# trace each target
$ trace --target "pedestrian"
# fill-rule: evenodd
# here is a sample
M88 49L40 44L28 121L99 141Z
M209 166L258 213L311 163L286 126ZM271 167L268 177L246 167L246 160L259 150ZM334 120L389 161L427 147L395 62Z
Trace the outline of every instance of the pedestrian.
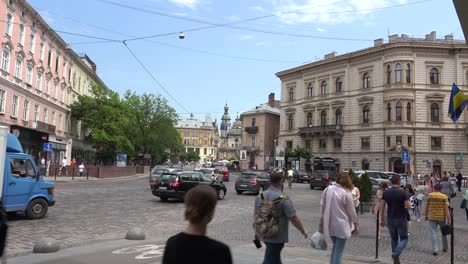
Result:
M464 194L462 204L463 205L463 200L464 202L464 206L462 206L461 205L462 210L464 207L465 211L467 220L468 222L468 204L467 206L468 200L468 189L466 189Z
M456 177L456 183L458 190L458 192L461 192L461 189L463 177L461 173L462 172L459 172Z
M425 185L420 185L416 182L414 191L416 200L415 198L416 204L415 202L414 216L414 220L418 222L420 222L422 209L423 207L423 202L425 197L426 187Z
M324 234L325 237L330 237L333 243L330 259L330 264L341 264L345 246L347 240L352 234L357 235L358 233L358 220L354 205L353 197L351 193L352 188L352 181L350 176L345 173L337 173L336 184L326 188L321 197L321 201L320 203L322 215L319 227L319 232Z
M61 162L61 165L58 176L61 176L62 172L65 172L66 176L68 176L67 167L66 168L67 164L66 157L64 157Z
M434 187L434 192L430 193L428 197L427 202L425 214L425 220L429 222L431 237L433 255L435 256L438 255L437 226L441 227L446 225L450 225L451 223L449 208L449 202L447 196L441 192L443 187L442 184L436 184ZM442 235L443 252L447 252L448 248L447 236Z
M415 214L416 203L417 203L414 190L410 184L407 184L405 187L405 191L410 195L409 199L410 203L410 208L407 209L407 213L408 229L408 236L410 236L411 232L412 225L411 224L411 216L414 216Z
M391 238L392 257L394 261L394 264L401 264L399 259L408 241L408 225L406 217L407 209L410 208L409 194L400 187L401 177L392 177L391 179L392 187L384 192L382 197L383 201L381 207L381 211L385 211L387 208L387 222L384 222L381 215L381 226L383 227L387 224Z
M432 172L431 176L427 175L425 175L425 184L427 187L426 193L428 194L434 191L434 185L436 184L436 180Z
M360 191L358 187L355 185L357 184L354 180L352 183L352 189L351 191L354 203L354 205L357 215L359 211L360 199Z
M304 228L300 219L297 215L292 201L289 197L285 196L281 190L283 185L282 181L284 176L278 172L273 172L270 176L270 187L265 192L261 192L257 197L255 201L254 217L256 220L264 205L263 200L276 201L274 206L275 218L278 224L278 231L267 237L256 237L265 243L266 247L263 263L266 264L281 264L281 252L284 246L288 241L289 225L289 221L298 229L305 238L307 238L308 234Z
M380 215L385 213L385 212L380 210L381 208L383 192L385 192L388 188L388 184L384 182L380 182L382 183L379 183L379 188L376 193L373 204L372 205L372 213L376 218L377 216L377 212L379 212L379 222L380 220ZM381 237L381 230L379 227L378 232L378 238L380 241ZM384 221L386 218L387 217L383 217Z
M207 226L212 220L214 216L217 199L216 191L211 187L207 185L198 185L186 193L184 200L185 206L185 218L189 223L183 232L171 237L167 240L162 262L164 264L193 263L213 263L232 264L232 258L230 250L228 246L218 241L212 239L206 236L207 230Z
M452 184L449 180L448 176L444 176L441 181L440 183L442 186L441 192L447 196L448 198L449 204L451 200L451 198L455 197L456 193Z
M406 182L405 186L408 185L413 186L414 184L414 177L411 171L409 171L406 177Z
M83 161L78 167L79 173L80 178L82 176L84 176L84 172L85 168L84 163Z

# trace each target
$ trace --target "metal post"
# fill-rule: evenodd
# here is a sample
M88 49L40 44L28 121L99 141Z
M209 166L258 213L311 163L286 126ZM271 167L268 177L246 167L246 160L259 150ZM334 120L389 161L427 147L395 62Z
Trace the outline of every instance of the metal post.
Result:
M74 171L74 167L72 167L72 180L74 180L74 175L75 175Z
M380 211L378 208L376 218L376 242L375 255L375 259L378 259L379 243L379 239L380 223L379 224L380 216Z
M453 212L453 207L450 207L451 226L451 230L452 230L450 237L451 237L450 246L450 252L451 264L454 264L454 226L453 219L454 221Z
M86 178L88 181L89 177L89 169L88 167L87 172Z
M55 169L55 174L54 172L55 176L55 181L57 178L57 166Z

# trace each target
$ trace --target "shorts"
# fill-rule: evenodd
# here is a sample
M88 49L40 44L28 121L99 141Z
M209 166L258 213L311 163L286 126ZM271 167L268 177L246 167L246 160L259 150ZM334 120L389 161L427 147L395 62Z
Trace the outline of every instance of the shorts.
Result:
M67 170L66 166L62 166L60 169L60 171L65 172Z
M409 213L407 209L406 214L406 219L408 222L411 221L410 213Z

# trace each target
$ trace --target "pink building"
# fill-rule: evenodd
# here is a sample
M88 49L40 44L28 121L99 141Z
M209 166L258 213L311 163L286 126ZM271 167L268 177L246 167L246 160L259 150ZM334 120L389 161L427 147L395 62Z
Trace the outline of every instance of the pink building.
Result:
M25 0L2 0L0 4L0 33L2 53L0 64L0 125L11 127L11 132L18 136L26 152L31 154L38 160L46 155L55 162L59 161L67 152L71 152L71 144L69 144L68 126L70 110L69 105L69 94L71 90L70 75L73 62L73 51L69 49L63 39L55 32L49 26ZM43 152L43 143L52 143L53 152Z

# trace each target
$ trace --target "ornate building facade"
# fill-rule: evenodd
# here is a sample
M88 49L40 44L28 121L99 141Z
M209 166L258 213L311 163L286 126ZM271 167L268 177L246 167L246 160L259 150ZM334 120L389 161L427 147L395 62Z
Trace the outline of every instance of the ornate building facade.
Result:
M224 109L224 113L221 120L220 129L221 134L220 137L220 143L218 151L218 159L226 160L232 158L239 160L240 151L241 147L242 131L242 124L239 118L237 116L235 120L231 125L230 121L229 108L226 103Z
M319 61L280 72L276 74L281 80L281 117L280 144L287 148L308 148L315 157L331 156L339 160L341 169L368 169L401 172L406 171L401 159L402 150L409 150L410 160L408 170L423 174L431 172L455 171L459 168L466 174L468 169L461 168L461 162L455 163L455 158L467 153L468 138L467 115L463 114L455 125L447 115L451 89L454 82L467 95L468 91L468 48L464 41L455 41L450 34L443 39L436 39L436 32L432 32L422 39L412 38L404 34L390 36L388 44L382 39L375 40L373 47L338 56L334 53L326 55L324 60Z

